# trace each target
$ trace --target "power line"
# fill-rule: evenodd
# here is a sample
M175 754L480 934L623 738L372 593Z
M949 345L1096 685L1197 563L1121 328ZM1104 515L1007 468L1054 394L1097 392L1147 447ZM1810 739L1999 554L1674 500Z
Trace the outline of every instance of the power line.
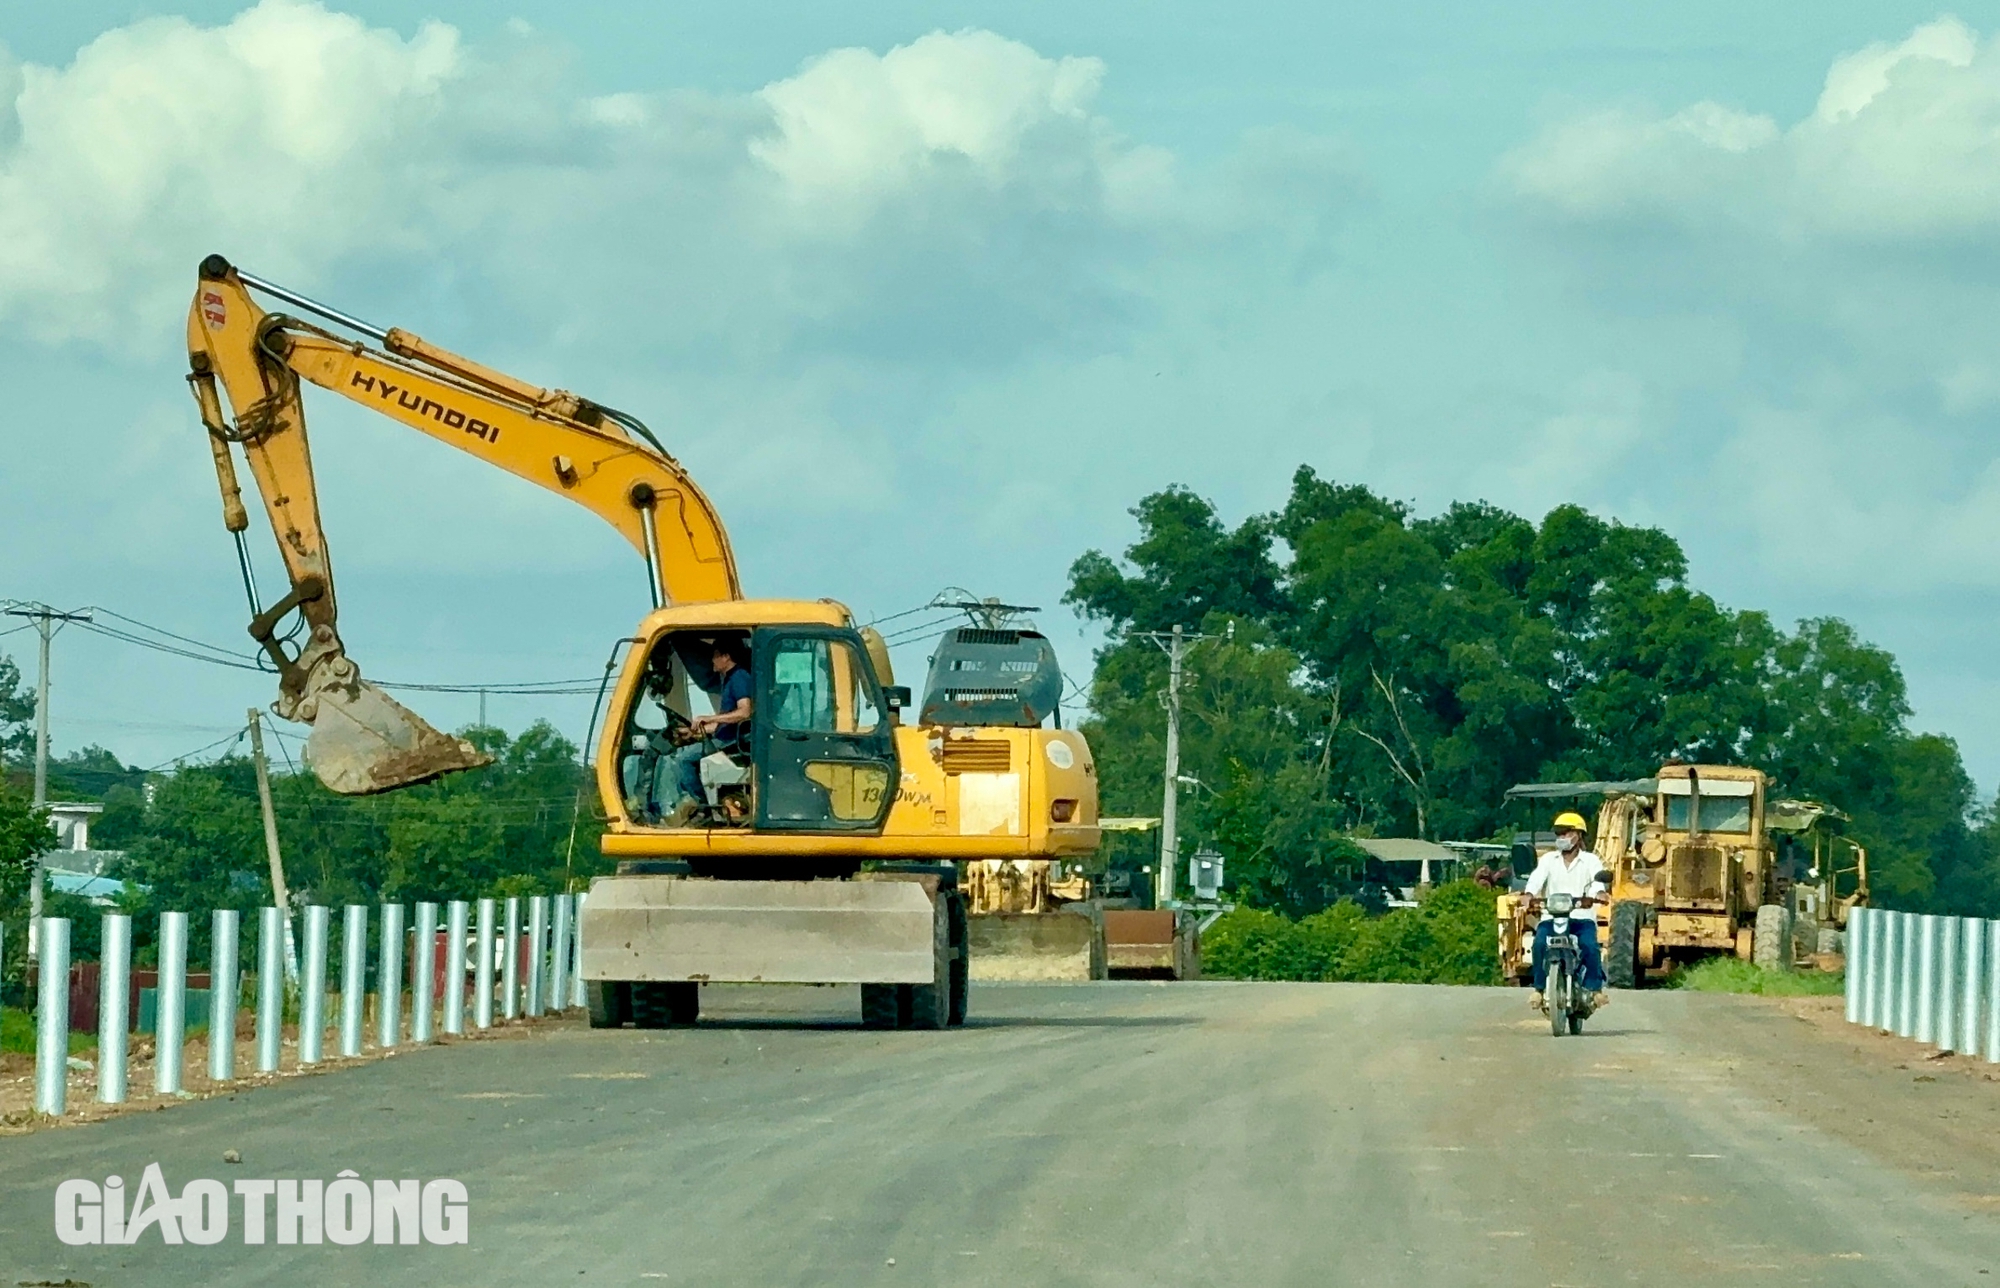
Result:
M257 654L243 653L162 628L99 606L93 610L161 638L153 639L101 623L79 622L85 629L101 636L161 653L233 669L272 673L267 661ZM403 691L478 694L485 693L503 696L578 696L597 692L596 677L575 677L563 679L482 683L426 683L370 679L378 687Z

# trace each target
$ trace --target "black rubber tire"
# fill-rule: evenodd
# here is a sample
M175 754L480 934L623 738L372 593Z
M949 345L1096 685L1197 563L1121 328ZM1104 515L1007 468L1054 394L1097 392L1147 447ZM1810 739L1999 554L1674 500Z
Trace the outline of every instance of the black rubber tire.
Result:
M633 1025L640 1029L664 1029L671 1025L671 1011L665 984L638 981L630 986L630 1001Z
M962 1026L968 1014L969 994L969 932L966 907L962 897L954 892L950 898L951 960L949 1025Z
M1604 962L1605 975L1610 987L1621 989L1638 988L1643 979L1643 970L1638 963L1638 942L1648 905L1639 901L1630 900L1617 902L1612 911L1608 946Z
M605 981L588 981L586 987L589 1023L590 1028L618 1028L630 1021L632 1014L630 983Z
M1584 1016L1581 1011L1572 1011L1569 1017L1568 1030L1570 1035L1580 1035L1583 1027Z
M907 1009L899 1017L907 1027L929 1030L945 1029L950 1023L953 952L950 940L950 894L940 889L933 901L932 983L907 985Z
M1552 1028L1552 1035L1559 1038L1568 1034L1568 1011L1570 1004L1565 977L1553 973L1553 967L1545 997Z
M631 984L631 1015L635 1027L647 1029L694 1025L699 1015L699 984L691 982L643 982Z
M861 989L861 1023L864 1028L877 1029L894 1029L898 1023L898 998L899 986L891 984L862 984Z
M1766 904L1756 910L1753 934L1752 960L1759 968L1770 971L1790 971L1793 967L1793 919L1790 909L1781 905Z

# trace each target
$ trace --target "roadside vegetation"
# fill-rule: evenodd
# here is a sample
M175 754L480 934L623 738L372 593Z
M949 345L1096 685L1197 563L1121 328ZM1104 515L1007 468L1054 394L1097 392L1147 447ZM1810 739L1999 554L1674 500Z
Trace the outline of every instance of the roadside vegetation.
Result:
M1373 918L1353 900L1341 900L1325 910L1295 921L1275 912L1241 908L1220 918L1202 938L1202 972L1207 977L1268 980L1398 982L1483 985L1500 983L1494 945L1494 891L1466 880L1432 890L1415 908L1396 908Z
M1812 971L1769 971L1731 957L1709 959L1669 977L1668 986L1692 991L1784 996L1840 995L1844 990L1844 974Z

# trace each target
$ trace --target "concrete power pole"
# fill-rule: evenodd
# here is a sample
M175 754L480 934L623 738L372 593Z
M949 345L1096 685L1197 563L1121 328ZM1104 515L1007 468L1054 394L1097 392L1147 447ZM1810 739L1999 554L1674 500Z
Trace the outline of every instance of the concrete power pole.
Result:
M1164 775L1162 824L1156 906L1167 907L1175 897L1178 852L1177 809L1179 770L1180 689L1186 641L1183 628L1176 624L1166 648L1169 659L1169 681L1165 696L1167 722Z
M39 639L36 714L36 741L32 804L39 809L47 804L47 767L49 747L49 709L51 640L62 624L92 621L90 610L62 612L43 604L10 606L6 615L31 619L37 627ZM36 960L39 952L39 926L44 900L44 867L38 858L31 875L28 956Z
M1179 848L1177 827L1180 745L1180 689L1186 674L1184 663L1190 646L1217 636L1187 632L1182 625L1175 625L1171 632L1147 632L1142 635L1169 656L1169 685L1160 696L1167 715L1159 868L1156 885L1156 906L1166 907L1175 898ZM1233 639L1234 621L1229 624L1224 638Z
M248 709L249 728L261 810L274 903L282 912L284 967L287 984L296 989L298 969L291 917L289 895L283 867L261 728L261 710L254 707Z

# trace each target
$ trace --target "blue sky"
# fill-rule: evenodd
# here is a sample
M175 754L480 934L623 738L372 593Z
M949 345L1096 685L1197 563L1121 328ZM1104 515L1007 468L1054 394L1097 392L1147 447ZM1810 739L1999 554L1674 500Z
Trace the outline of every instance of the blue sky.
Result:
M97 604L200 638L236 642L244 614L185 387L178 332L196 261L211 249L352 311L641 414L709 489L730 524L751 593L836 595L867 617L911 608L948 583L1035 604L1075 670L1091 640L1055 603L1077 552L1127 543L1131 502L1165 483L1188 482L1234 517L1279 503L1293 466L1366 483L1429 510L1477 496L1538 516L1562 500L1672 531L1690 551L1696 583L1731 605L1847 617L1904 661L1921 726L1957 737L1983 786L2000 780L2000 687L1988 642L2000 579L2000 474L1993 447L2000 367L1992 294L2000 258L2000 62L1993 10L1900 5L1462 6L392 4L265 3L152 7L78 2L0 18L0 373L10 393L0 490L1 596ZM421 681L500 681L589 674L644 604L639 566L607 528L448 451L324 399L310 406L350 650L370 676ZM150 765L234 729L264 683L72 633L58 645L57 748L97 741ZM494 699L503 724L545 715L580 735L584 703ZM417 704L443 726L471 719L475 700L441 695Z

